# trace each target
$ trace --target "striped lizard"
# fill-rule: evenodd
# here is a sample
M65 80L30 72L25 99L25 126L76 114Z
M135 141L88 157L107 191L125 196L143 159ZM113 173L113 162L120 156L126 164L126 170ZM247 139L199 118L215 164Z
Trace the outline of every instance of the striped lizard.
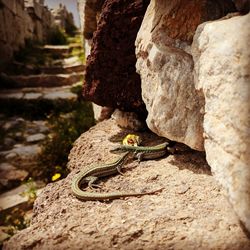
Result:
M157 192L162 190L162 189L149 192L137 193L101 193L83 191L81 188L81 184L85 183L83 182L88 182L88 186L91 188L95 187L94 186L98 187L98 185L93 184L97 181L98 177L102 177L107 176L118 173L121 173L121 169L122 167L131 155L131 152L126 152L126 153L122 155L119 159L109 164L105 164L97 166L92 167L88 170L80 172L77 176L73 179L71 187L72 190L74 195L78 198L84 200L102 200L115 199L123 197L136 196L140 196L149 194L153 194Z
M124 145L120 145L109 151L113 153L128 152L133 152L135 157L137 158L139 162L143 160L147 160L159 158L163 156L169 151L171 150L166 147L170 144L167 142L154 146L138 146Z

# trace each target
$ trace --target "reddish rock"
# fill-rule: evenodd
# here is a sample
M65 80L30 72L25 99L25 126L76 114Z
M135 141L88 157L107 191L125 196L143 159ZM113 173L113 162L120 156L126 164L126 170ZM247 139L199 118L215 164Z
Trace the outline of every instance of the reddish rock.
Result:
M238 11L243 14L247 14L250 10L250 0L234 0L235 5Z
M135 42L136 36L141 24L144 14L149 3L149 0L107 0L104 4L96 32L94 33L93 44L90 55L87 60L86 74L85 81L83 88L83 95L86 99L94 102L99 105L112 107L127 111L137 111L139 114L146 115L146 109L141 97L141 84L140 77L136 72L135 65L136 61L135 52Z

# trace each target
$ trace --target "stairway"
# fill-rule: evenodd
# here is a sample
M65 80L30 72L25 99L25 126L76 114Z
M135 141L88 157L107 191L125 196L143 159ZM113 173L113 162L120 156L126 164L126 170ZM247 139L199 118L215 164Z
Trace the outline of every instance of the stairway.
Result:
M80 98L79 87L83 79L84 65L81 58L82 48L79 42L70 44L66 46L57 46L47 45L35 48L36 52L26 55L26 61L15 61L6 71L1 73L0 90L0 202L0 214L1 218L7 218L5 215L14 208L18 208L30 200L22 197L25 188L24 181L26 184L31 176L34 180L34 186L39 187L39 191L45 183L35 180L36 176L43 175L42 171L47 167L39 169L39 158L44 146L44 142L48 141L55 136L55 131L51 131L51 124L47 121L54 116L59 117L58 119L65 119L60 124L65 123L67 126L73 114L79 107ZM0 234L4 223L0 223ZM86 114L86 119L94 120ZM43 63L37 63L39 59ZM62 145L55 145L56 148ZM82 112L86 112L83 107Z

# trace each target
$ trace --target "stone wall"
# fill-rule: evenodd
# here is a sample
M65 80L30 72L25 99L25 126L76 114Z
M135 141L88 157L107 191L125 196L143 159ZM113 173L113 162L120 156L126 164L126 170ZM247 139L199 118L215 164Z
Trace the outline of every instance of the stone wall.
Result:
M250 65L249 47L250 35L249 31L250 15L238 16L249 12L249 1L234 1L240 13L225 15L236 11L233 1L223 0L216 1L210 0L196 1L183 0L175 1L151 0L145 15L136 40L137 72L140 73L142 97L148 111L147 124L150 129L159 135L175 141L181 142L196 150L205 151L207 159L213 174L223 188L234 210L247 229L250 230L250 172L249 167L250 163L249 108L249 85ZM115 51L124 49L125 45L119 47L116 42L104 46L108 38L95 43L96 33L105 33L106 27L102 21L105 15L105 8L101 13L100 23L96 21L99 15L100 5L88 6L88 0L83 0L79 2L82 19L82 27L85 38L91 41L94 33L94 41L88 63L94 63L90 59L96 52L96 45L106 47L110 59ZM96 90L100 84L105 82L105 91L101 91L103 96L108 96L113 90L112 81L106 82L107 74L103 74L98 81L94 81L91 92L94 102L100 93L95 95ZM110 38L115 30L118 37L124 37L122 22L109 29ZM106 6L110 3L112 15L117 15L117 9L124 1L104 1ZM98 67L103 68L110 62L106 60L98 60ZM116 57L116 65L123 61L125 57ZM119 20L124 20L122 14L121 12ZM116 7L112 7L113 2L117 3ZM109 70L114 74L114 68ZM121 91L117 90L117 96ZM110 18L106 16L106 21Z
M90 49L92 42L93 33L96 31L97 27L97 23L101 10L104 0L78 0L78 7L80 18L81 29L85 42L85 54L86 56L90 54Z
M0 64L3 64L9 61L13 56L14 52L18 50L20 47L24 46L27 39L43 41L47 39L49 29L51 26L53 21L53 17L48 9L43 4L43 2L34 0L0 0L0 50L1 58Z
M68 11L65 5L61 4L59 4L59 7L52 10L53 18L54 16L55 25L56 25L70 34L76 28L74 24L73 14Z

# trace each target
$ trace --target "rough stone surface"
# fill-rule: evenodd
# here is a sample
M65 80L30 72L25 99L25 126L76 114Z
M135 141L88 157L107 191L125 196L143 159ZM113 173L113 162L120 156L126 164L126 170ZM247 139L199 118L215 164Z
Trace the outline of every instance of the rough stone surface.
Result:
M78 8L80 17L81 25L82 32L85 39L89 40L93 37L93 33L96 31L97 27L97 17L99 14L101 10L101 8L104 2L104 0L78 0Z
M207 160L216 178L225 189L229 199L235 210L250 232L250 136L249 132L250 126L250 66L250 31L249 27L250 21L250 13L249 15L233 17L229 19L212 22L199 26L194 40L193 51L195 62L196 84L197 88L202 89L206 100L204 121L205 145Z
M109 0L104 3L101 15L98 24L97 30L94 34L91 53L87 60L85 82L83 86L83 95L85 99L92 101L99 105L117 108L127 111L138 111L142 116L146 114L145 106L141 98L141 84L139 75L135 72L135 63L136 63L134 42L147 6L149 1L137 0L130 0L126 1L120 0Z
M200 1L189 1L185 0L177 1L152 0L145 15L143 22L136 39L137 71L140 74L142 83L142 96L148 112L147 123L148 127L154 132L169 139L184 143L193 148L199 150L203 150L203 130L202 126L204 101L203 96L199 92L195 90L193 76L193 60L190 54L190 45L197 26L204 21L216 19L224 15L230 10L234 10L232 2L226 1L212 1L208 0Z
M116 122L116 124L123 128L127 129L131 129L135 131L137 131L142 130L146 128L146 126L145 122L144 122L139 119L137 114L133 112L124 112L117 109L113 112L112 117Z
M53 21L51 12L47 8L40 0L40 2L32 0L1 0L0 3L0 52L1 56L0 61L0 69L3 64L11 59L15 51L16 51L21 47L25 45L25 40L29 39L34 40L45 41L48 37L51 26Z
M90 201L84 202L77 199L72 195L70 188L72 178L82 169L86 167L91 163L98 163L110 161L115 156L110 154L108 150L117 145L108 140L109 136L113 137L125 132L119 129L111 119L100 123L81 136L76 142L70 154L69 168L73 172L65 179L48 185L38 197L35 203L34 212L31 226L11 238L4 246L4 250L25 249L171 249L219 249L246 250L250 248L250 241L243 232L233 211L221 192L212 176L204 159L204 154L187 149L182 150L179 144L179 153L156 161L145 161L140 163L134 162L128 163L124 168L124 176L119 175L111 177L101 181L102 188L106 191L117 190L137 191L157 189L163 186L164 190L156 195L150 195L137 198L133 197L108 202ZM160 143L160 138L148 133L139 133L145 144L155 144Z
M245 14L249 12L250 10L250 0L234 0L235 5L237 9L240 13Z
M27 137L26 140L27 142L31 142L32 143L40 141L45 139L46 137L44 134L40 133L36 134L34 134Z

